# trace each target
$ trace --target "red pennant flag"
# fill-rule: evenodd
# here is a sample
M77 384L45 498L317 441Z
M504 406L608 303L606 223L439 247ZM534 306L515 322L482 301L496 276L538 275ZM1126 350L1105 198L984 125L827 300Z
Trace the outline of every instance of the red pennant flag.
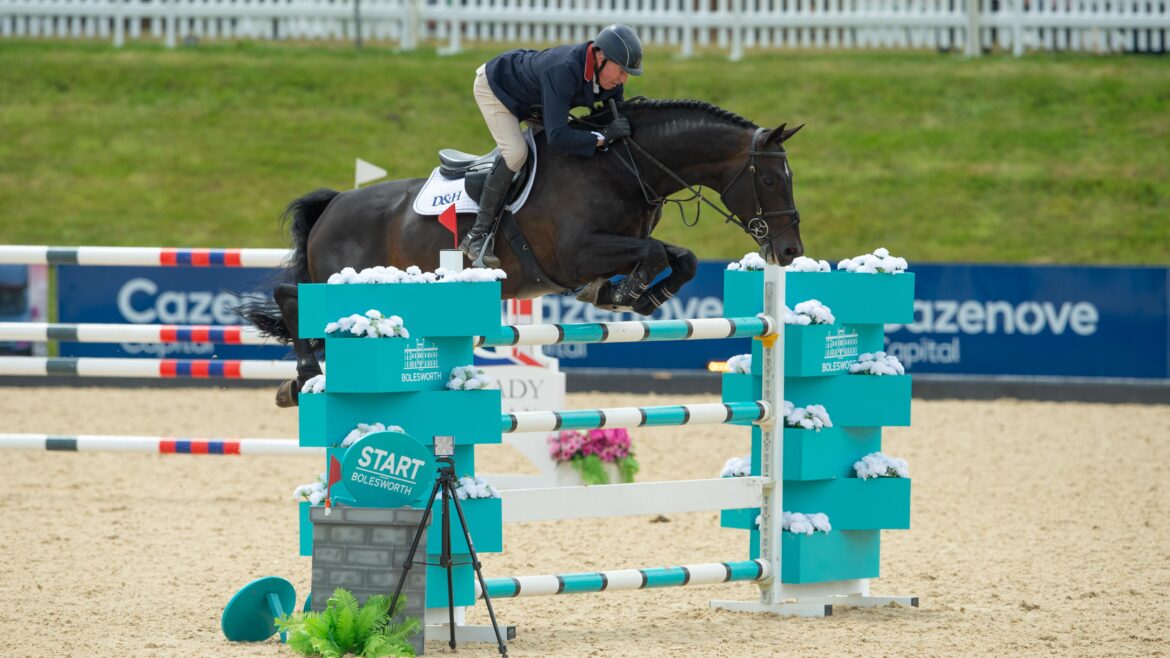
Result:
M443 211L438 220L442 226L446 227L453 235L455 248L458 248L459 242L459 238L457 228L457 216L455 208L455 204L451 204L448 208Z
M330 458L329 470L327 478L326 491L326 507L331 506L331 490L334 485L341 480L342 476L341 464L335 455Z

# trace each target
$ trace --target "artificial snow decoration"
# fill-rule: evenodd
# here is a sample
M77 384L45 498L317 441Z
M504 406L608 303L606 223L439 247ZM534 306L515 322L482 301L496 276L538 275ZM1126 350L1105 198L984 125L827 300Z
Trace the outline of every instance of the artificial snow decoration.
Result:
M887 354L883 350L875 353L866 353L861 355L856 363L850 364L849 369L850 374L887 375L905 375L904 366L896 356Z
M748 353L738 355L731 357L726 361L730 372L740 374L751 374L752 354Z
M324 499L326 495L327 478L326 473L323 472L318 475L317 481L307 484L299 486L295 489L293 495L294 499L300 499L307 500L312 505L319 505Z
M733 262L728 265L727 269L732 270L751 271L762 270L766 267L766 262L758 252L750 252L737 262Z
M367 435L377 432L389 431L405 433L402 427L395 425L386 426L381 423L374 423L370 424L362 423L358 423L354 430L351 430L343 440L339 447L345 448L351 445Z
M307 380L301 389L301 393L308 394L325 393L326 379L324 374L320 375L317 375Z
M496 488L485 481L482 476L475 475L474 477L466 476L459 478L459 486L456 488L455 493L459 500L497 498L501 497L500 493ZM436 499L441 499L442 491L436 493Z
M785 399L784 423L786 427L819 431L820 429L833 426L830 418L824 406L820 405L812 405L797 408L790 402Z
M423 272L416 266L410 266L404 271L392 266L388 267L378 266L357 272L350 266L330 276L327 282L333 284L430 283L461 282L487 282L505 279L507 274L501 269L474 268L454 272L441 267L432 272Z
M908 266L904 258L891 256L886 248L878 248L871 254L867 254L840 261L837 266L837 270L845 270L858 273L880 273L897 274L905 272Z
M354 314L329 323L325 328L325 333L337 337L347 336L375 338L388 337L410 338L409 332L404 326L402 318L396 315L384 317L382 313L375 309L370 309L363 315Z
M791 512L784 512L782 518L782 530L800 534L812 535L816 531L827 533L831 531L831 527L828 516L823 513L816 513L806 514Z
M732 457L726 461L720 474L720 477L743 477L751 474L751 457L750 454L744 457Z
M801 534L811 535L817 531L827 533L831 531L831 526L828 516L823 513L805 513L783 512L782 517L781 530ZM756 516L755 525L759 526L762 517Z
M794 309L790 310L785 305L784 312L784 324L799 325L806 325L831 324L835 323L835 318L830 308L814 298L797 304Z
M498 383L496 379L482 370L476 368L472 365L455 367L451 372L446 387L451 390L474 390L498 388Z
M789 272L831 272L831 265L825 260L817 260L807 257L801 256L794 259L791 264L783 268Z
M903 459L890 457L880 452L876 452L867 455L853 465L858 477L862 479L877 478L909 478L908 463Z

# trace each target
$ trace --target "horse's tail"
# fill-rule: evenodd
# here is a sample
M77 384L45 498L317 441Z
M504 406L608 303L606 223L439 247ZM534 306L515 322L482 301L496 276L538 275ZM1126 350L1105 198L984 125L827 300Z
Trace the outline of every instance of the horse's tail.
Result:
M277 283L300 283L309 281L307 242L311 229L329 204L340 193L331 189L321 188L291 202L282 215L282 224L291 221L290 232L293 248ZM262 334L273 337L285 344L294 338L284 322L280 309L274 300L247 302L235 309L237 313L257 327Z

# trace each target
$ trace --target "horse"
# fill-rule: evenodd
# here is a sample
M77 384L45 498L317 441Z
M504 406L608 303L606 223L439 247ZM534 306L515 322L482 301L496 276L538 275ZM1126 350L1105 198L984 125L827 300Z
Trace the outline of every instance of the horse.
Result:
M535 135L538 170L526 203L513 214L522 238L495 243L506 277L502 283L503 298L530 298L544 293L577 291L577 298L602 308L650 315L696 275L698 261L692 250L651 238L668 196L688 189L752 236L768 262L786 265L804 253L784 143L802 127L765 129L732 112L701 101L638 99L593 109L590 115L573 119L582 129L605 124L617 113L628 118L633 134L588 159L549 148L542 132ZM475 215L458 214L456 238L433 217L419 216L411 206L425 179L392 180L345 192L319 189L291 202L283 218L291 221L292 252L271 301L244 305L239 313L266 334L293 345L297 358L297 380L284 382L276 394L278 406L295 406L299 390L309 378L321 373L316 343L298 337L296 282L321 282L345 267L416 266L427 272L437 268L440 253L468 231ZM728 214L702 197L697 185L718 190Z

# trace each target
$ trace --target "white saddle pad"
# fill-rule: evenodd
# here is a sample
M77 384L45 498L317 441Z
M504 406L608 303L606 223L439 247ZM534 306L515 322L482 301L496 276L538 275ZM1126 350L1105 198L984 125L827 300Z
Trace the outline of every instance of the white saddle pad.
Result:
M455 179L447 179L440 174L440 168L436 167L414 200L413 210L420 215L438 216L454 202L457 213L476 213L480 206L466 194L463 178ZM510 211L514 213L520 209L528 198L536 176L537 158L534 140L530 131L524 131L529 150L528 157L531 161L531 172L519 196L514 203L507 206Z

